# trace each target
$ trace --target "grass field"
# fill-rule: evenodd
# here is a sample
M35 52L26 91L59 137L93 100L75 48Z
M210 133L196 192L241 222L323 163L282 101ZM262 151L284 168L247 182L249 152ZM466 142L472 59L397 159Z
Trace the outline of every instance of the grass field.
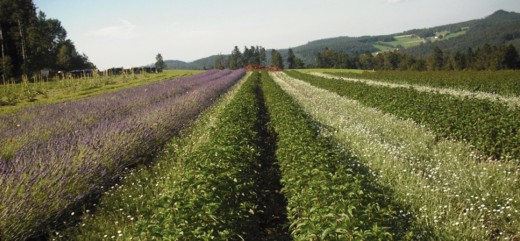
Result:
M384 42L387 44L393 45L394 47L401 46L405 48L416 46L423 42L424 40L418 37L414 37L413 35L403 35L399 36L395 36L396 41L388 42Z
M48 104L71 100L74 100L107 92L115 91L121 89L139 86L173 78L192 75L202 72L199 70L166 70L161 73L156 74L120 75L107 77L103 76L91 78L54 80L12 84L6 84L0 85L0 115L12 112L24 107L39 104Z

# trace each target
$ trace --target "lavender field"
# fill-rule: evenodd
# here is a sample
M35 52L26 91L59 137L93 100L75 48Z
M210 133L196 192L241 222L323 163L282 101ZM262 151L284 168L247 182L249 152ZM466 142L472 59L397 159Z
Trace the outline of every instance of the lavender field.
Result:
M103 187L117 179L127 168L147 161L160 149L162 145L180 130L198 116L200 112L210 105L231 86L245 74L244 70L213 70L196 75L113 92L71 102L30 107L8 115L0 116L0 216L0 240L23 239L33 237L63 216L73 216L78 205L99 193Z

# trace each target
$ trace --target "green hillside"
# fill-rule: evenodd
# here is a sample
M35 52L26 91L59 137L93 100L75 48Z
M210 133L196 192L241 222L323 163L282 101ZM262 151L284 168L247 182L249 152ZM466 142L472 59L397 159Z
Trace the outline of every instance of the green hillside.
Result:
M214 63L217 56L218 55L215 55L211 56L199 59L192 62L186 62L178 60L166 60L165 62L167 66L167 69L195 69L193 70L200 69L210 69L212 68Z
M316 54L326 48L336 51L350 54L370 52L391 51L397 50L414 55L423 57L429 55L434 47L437 46L444 50L451 52L464 51L468 48L476 49L487 43L497 46L504 44L512 44L518 49L520 49L520 13L499 10L485 18L440 26L420 29L414 29L395 34L387 35L353 37L345 36L315 40L303 45L292 47L295 55L303 60L306 65L310 65L315 64ZM169 69L197 69L212 68L217 55L211 56L187 63L182 61L172 60L165 61ZM288 49L281 49L280 52L284 60L286 60ZM271 57L267 54L268 62ZM270 48L266 52L270 53Z
M470 47L474 49L482 46L487 43L498 46L499 45L513 43L517 49L520 47L518 39L520 39L520 14L518 13L500 10L483 19L470 21L461 23L432 28L429 31L438 31L442 28L455 33L454 36L450 36L444 41L438 41L430 42L414 47L405 50L405 52L419 56L424 56L429 55L433 47L437 46L444 50L452 52L463 51ZM428 32L425 30L412 30L405 33L421 35Z
M306 64L314 64L316 53L323 50L326 47L333 50L343 52L350 54L370 52L389 51L398 50L418 56L425 56L431 54L432 49L437 46L444 50L452 52L463 51L470 47L474 49L482 46L486 43L493 45L512 44L518 49L520 49L520 13L499 10L486 18L445 25L421 29L414 29L399 33L388 35L353 37L340 37L323 39L310 42L304 45L298 46L293 48L295 55L303 59ZM287 50L280 50L285 59Z

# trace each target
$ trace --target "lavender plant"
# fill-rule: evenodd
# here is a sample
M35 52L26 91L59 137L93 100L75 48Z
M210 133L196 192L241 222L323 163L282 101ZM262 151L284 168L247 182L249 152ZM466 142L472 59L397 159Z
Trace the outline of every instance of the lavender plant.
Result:
M100 191L100 187L118 177L126 167L142 162L155 153L159 147L193 119L239 79L244 75L244 71L223 71L208 71L200 75L128 89L85 99L78 101L40 107L28 108L15 114L0 117L0 141L1 145L0 172L0 240L12 240L25 239L36 235L45 227L64 215L74 215L74 208L88 196Z

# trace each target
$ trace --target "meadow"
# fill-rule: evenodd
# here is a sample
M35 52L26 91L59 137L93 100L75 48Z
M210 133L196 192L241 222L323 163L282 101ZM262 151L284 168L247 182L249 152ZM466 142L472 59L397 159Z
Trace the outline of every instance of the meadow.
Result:
M398 240L516 240L520 238L520 158L519 107L507 101L518 96L510 88L517 85L517 72L491 72L475 78L472 72L435 73L395 72L368 72L314 69L282 72L214 70L166 81L160 81L53 104L35 104L1 116L0 185L5 188L0 194L0 240L22 240L33 237L55 240Z

